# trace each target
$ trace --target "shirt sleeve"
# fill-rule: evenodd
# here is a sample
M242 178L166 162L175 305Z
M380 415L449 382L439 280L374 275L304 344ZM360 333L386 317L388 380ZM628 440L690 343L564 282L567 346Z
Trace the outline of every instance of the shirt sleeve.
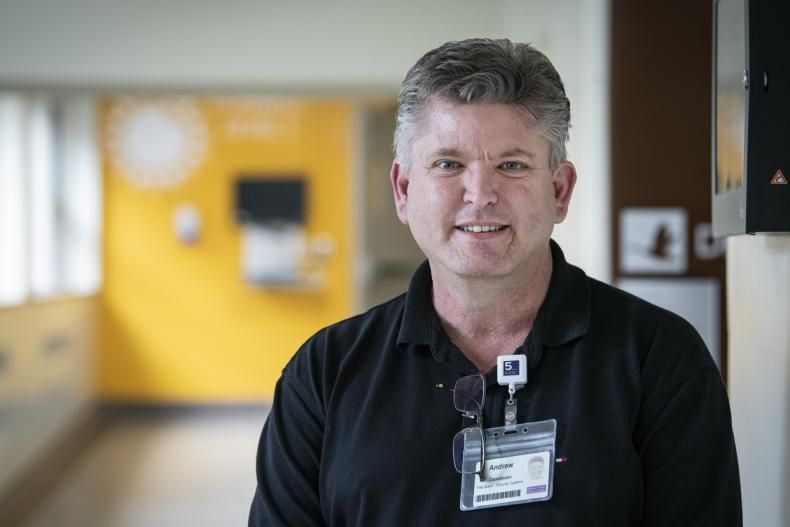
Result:
M257 486L250 512L249 527L276 526L318 526L323 525L319 492L319 471L324 422L324 413L317 397L286 369L276 386L272 408L263 429L258 447L256 468Z
M742 516L739 474L728 399L718 371L713 367L691 373L661 397L649 402L643 407L635 435L636 444L642 461L645 497L643 526L653 527L681 525L691 527L714 526L721 527L742 526Z

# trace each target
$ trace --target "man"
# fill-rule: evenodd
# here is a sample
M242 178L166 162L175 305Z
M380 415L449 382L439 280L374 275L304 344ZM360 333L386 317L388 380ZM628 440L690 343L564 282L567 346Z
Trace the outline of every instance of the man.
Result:
M543 477L543 473L545 468L545 463L541 457L534 457L529 460L528 465L528 474L530 479L539 479Z
M323 329L308 341L285 368L276 389L272 411L262 433L257 462L258 486L251 509L250 525L438 526L451 525L606 525L728 526L741 524L739 477L727 399L718 371L697 333L681 318L592 279L566 262L560 249L550 238L554 225L565 219L576 178L575 167L565 159L570 113L562 82L548 59L529 45L479 39L447 43L423 56L407 75L400 94L391 178L398 215L427 256L405 294L356 317ZM502 431L508 389L497 385L497 356L525 354L529 380L514 396L519 431L549 423L557 432L544 437L547 485L539 485L540 499L509 498L520 491L477 496L480 489L528 479L528 468L515 469L501 453L489 464L473 463L477 473L458 474L453 456L469 466L465 431L459 449L453 438L460 429L480 423ZM478 412L453 407L455 381L480 371L486 376ZM460 510L461 492L475 492L470 510ZM497 440L493 429L486 437L485 456ZM498 472L486 475L485 464Z

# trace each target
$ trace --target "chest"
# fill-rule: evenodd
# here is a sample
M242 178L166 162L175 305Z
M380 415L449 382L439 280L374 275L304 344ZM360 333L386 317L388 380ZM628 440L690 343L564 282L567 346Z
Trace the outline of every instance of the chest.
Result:
M455 433L468 424L454 408L449 388L460 374L439 365L427 363L413 371L408 383L386 374L374 379L351 378L333 398L328 414L322 457L321 492L329 525L381 525L381 518L391 518L393 525L417 525L440 524L473 525L477 512L459 512L460 476L453 468L451 443ZM554 366L548 360L534 373L528 386L517 393L519 422L557 419L556 455L560 462L554 464L554 497L547 502L491 509L485 515L503 520L527 518L562 525L588 524L593 517L622 518L625 525L640 513L642 476L640 463L631 441L628 404L622 402L628 395L619 390L598 386L594 378L573 385L573 368L564 370L558 378L548 373ZM503 419L506 388L489 385L484 413L485 426L501 426Z

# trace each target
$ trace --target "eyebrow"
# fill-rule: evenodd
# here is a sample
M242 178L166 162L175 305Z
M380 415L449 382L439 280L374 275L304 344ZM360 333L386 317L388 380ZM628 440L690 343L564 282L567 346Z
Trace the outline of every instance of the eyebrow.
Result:
M431 157L461 157L461 154L459 150L452 148L439 148L431 154Z
M515 148L513 149L507 150L501 153L498 157L507 157L524 156L533 159L537 156L533 153L520 148ZM458 149L452 148L440 148L432 153L431 157L462 157L461 153Z
M519 148L508 150L502 153L499 157L508 157L519 156L519 155L527 157L533 159L536 157L536 154Z

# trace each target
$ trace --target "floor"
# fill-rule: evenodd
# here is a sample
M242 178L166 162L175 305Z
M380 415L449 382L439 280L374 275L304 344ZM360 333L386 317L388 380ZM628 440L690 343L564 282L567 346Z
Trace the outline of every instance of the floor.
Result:
M246 525L249 507L255 488L254 460L258 437L267 413L262 409L233 411L141 413L112 418L104 431L96 438L21 527L102 527L237 526Z

